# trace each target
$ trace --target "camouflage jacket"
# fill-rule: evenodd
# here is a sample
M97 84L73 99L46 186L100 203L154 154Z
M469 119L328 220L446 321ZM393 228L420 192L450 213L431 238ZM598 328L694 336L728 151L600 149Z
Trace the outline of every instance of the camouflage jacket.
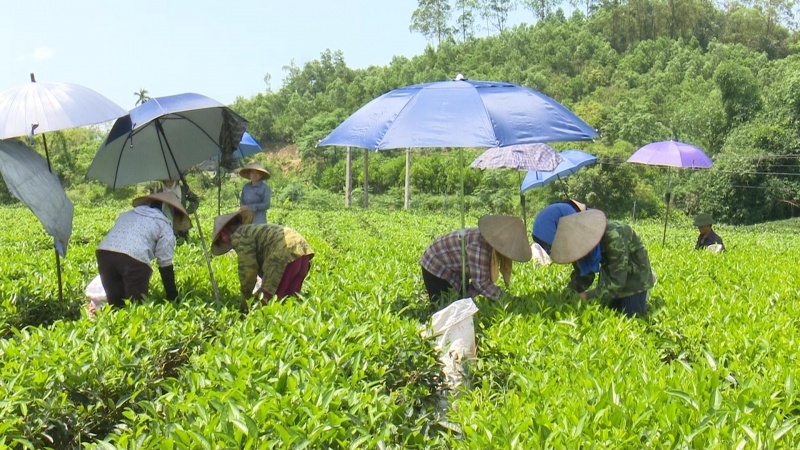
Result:
M274 294L277 289L287 265L302 256L310 254L313 258L314 253L311 247L301 235L293 229L279 225L269 224L251 224L240 226L231 238L233 247L238 257L238 270L242 299L250 299L258 274L262 279L262 289Z
M606 304L612 300L647 291L655 285L655 276L651 269L648 253L641 240L635 232L629 225L617 222L609 221L605 232L600 242L601 248L601 259L598 283L595 288L587 291L594 281L595 275L591 273L581 278L576 262L573 266L573 270L569 287L578 292L586 291L588 300L597 298Z

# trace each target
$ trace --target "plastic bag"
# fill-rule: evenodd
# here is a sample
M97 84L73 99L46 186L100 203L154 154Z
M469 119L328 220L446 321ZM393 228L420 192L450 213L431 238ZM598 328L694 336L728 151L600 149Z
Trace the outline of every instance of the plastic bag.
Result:
M107 303L107 297L105 292L99 274L92 279L92 281L86 286L85 293L90 302L89 307L90 313L94 314L94 312L104 307Z
M449 388L455 388L467 382L465 368L469 362L477 357L473 316L479 310L471 298L466 298L454 302L445 308L433 314L431 327L423 333L423 337L436 337L435 347L441 352L440 360L443 364L443 369Z
M545 266L551 264L552 260L546 251L538 243L534 243L531 247L532 253L532 257L531 261L535 264Z

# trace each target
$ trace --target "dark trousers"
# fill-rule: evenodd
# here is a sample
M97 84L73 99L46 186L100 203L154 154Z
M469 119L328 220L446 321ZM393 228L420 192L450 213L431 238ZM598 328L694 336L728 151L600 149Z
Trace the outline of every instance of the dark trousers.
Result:
M430 299L433 303L438 302L443 294L450 295L456 291L447 280L437 277L422 267L422 274L424 283ZM467 297L462 292L460 298L464 298Z
M610 302L608 306L623 313L628 317L643 316L648 310L647 300L648 296L648 291L644 291L644 292L625 297L615 299Z
M115 307L124 307L123 299L140 300L148 293L150 276L153 274L150 266L122 253L103 250L97 250L96 255L99 273L109 304Z
M304 281L310 269L310 255L305 255L288 264L284 271L281 280L277 289L276 295L279 299L288 296L294 295L300 292Z

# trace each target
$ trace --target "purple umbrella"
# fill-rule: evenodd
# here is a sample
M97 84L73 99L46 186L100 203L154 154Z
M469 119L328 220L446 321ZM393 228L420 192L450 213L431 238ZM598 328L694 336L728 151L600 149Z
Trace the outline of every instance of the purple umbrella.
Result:
M650 143L642 147L633 154L626 162L683 168L709 168L713 165L711 159L699 148L693 145L673 140Z
M713 164L711 160L700 148L693 145L673 140L650 143L642 147L629 157L627 162L670 167L685 168L710 168ZM662 240L664 246L670 205L670 180L671 170L668 170L668 182L666 196L666 201L667 205Z
M519 171L547 171L554 170L562 160L551 146L541 143L533 143L491 148L474 160L470 167L483 169L506 168L515 169ZM524 195L520 192L520 200L525 228L527 226ZM521 181L521 175L518 171L518 176Z

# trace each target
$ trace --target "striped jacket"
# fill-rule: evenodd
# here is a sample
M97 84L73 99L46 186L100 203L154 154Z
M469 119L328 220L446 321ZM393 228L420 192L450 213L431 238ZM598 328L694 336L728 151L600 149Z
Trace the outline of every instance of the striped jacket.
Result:
M238 256L238 270L242 299L250 299L258 274L262 279L262 289L275 294L287 265L302 256L309 255L313 258L314 252L303 236L294 230L284 226L272 224L251 224L240 226L231 237L232 245Z

